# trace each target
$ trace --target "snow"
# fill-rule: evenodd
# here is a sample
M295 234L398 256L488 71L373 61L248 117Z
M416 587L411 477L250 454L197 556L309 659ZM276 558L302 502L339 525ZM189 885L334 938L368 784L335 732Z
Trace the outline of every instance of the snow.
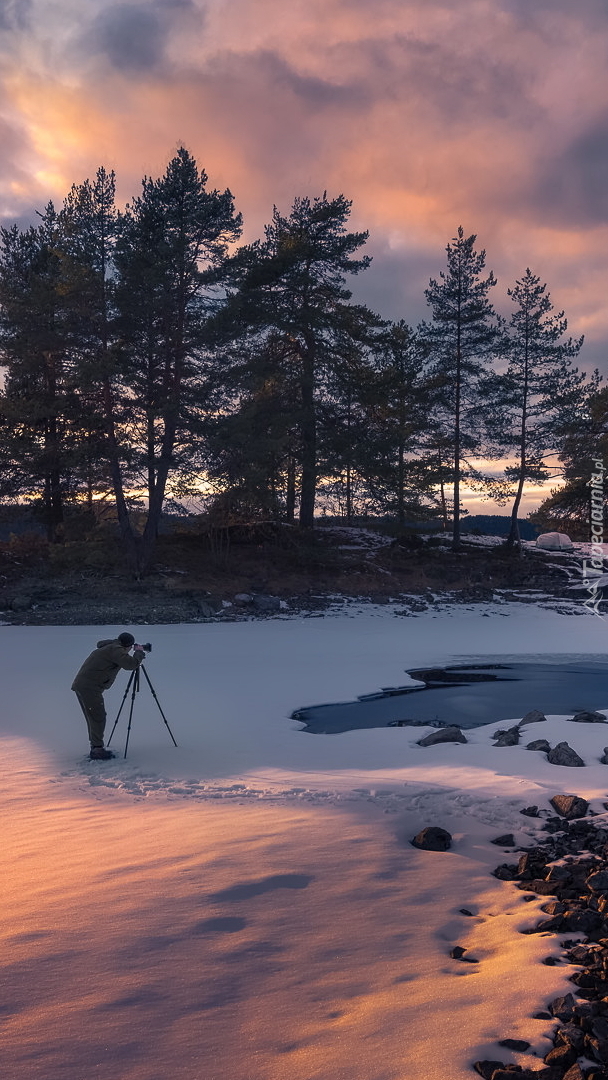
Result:
M572 990L569 965L543 966L542 958L561 955L558 937L520 933L537 922L543 896L527 902L519 889L490 875L496 864L517 859L489 841L511 831L520 845L536 842L542 822L520 815L521 808L565 791L585 796L603 821L608 774L599 759L608 740L603 724L577 725L559 715L526 727L521 746L496 749L491 738L497 723L466 731L468 744L415 745L431 728L378 728L322 737L305 733L289 714L303 706L341 700L407 683L404 669L487 657L528 660L603 654L604 626L591 614L564 615L540 606L501 603L450 608L397 618L393 606L362 606L338 615L238 623L147 627L137 633L154 643L145 665L179 746L175 749L144 679L136 702L127 760L88 763L84 725L69 683L95 641L129 627L3 627L1 745L4 759L2 877L5 886L0 930L5 987L1 1009L5 1074L18 1080L283 1080L287 1075L306 1080L472 1080L471 1062L485 1057L541 1066L553 1024L531 1018L554 997ZM540 737L569 743L586 760L586 769L556 768L524 744ZM453 849L444 853L419 851L409 840L431 823L450 830ZM111 727L126 687L127 673L106 696ZM521 1055L496 1046L505 1037L528 1039L533 1051ZM452 960L448 952L458 943L478 964ZM123 749L127 722L122 715L112 745Z

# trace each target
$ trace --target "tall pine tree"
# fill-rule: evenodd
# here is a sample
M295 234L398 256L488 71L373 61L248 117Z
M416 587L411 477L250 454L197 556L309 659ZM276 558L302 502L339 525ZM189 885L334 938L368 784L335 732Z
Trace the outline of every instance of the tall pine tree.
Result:
M0 457L5 495L32 499L46 526L49 542L62 540L66 499L72 495L80 441L87 422L69 349L67 328L69 303L67 299L69 272L61 245L61 226L53 205L49 204L42 216L40 225L21 232L17 227L2 230L0 240L0 346L6 369L5 382L0 402Z
M486 278L482 276L485 265L485 251L474 251L475 235L465 238L463 228L459 227L457 236L447 247L447 272L440 272L440 282L432 278L425 295L432 310L432 323L422 325L431 355L431 369L436 377L438 411L444 410L449 419L453 466L453 525L452 544L454 551L460 548L461 482L469 474L479 480L479 473L471 467L471 459L481 455L483 447L483 410L484 402L481 379L495 353L500 337L500 322L489 300L489 292L497 283L492 271Z
M207 191L207 175L185 149L181 148L159 180L144 178L141 193L119 217L117 242L114 250L116 322L112 354L114 383L103 405L108 426L118 402L125 403L132 445L132 457L139 485L146 491L148 507L142 536L130 533L138 575L150 565L170 475L178 469L187 470L193 459L202 416L214 406L210 393L216 385L211 354L207 348L205 325L215 302L211 277L217 286L228 244L239 237L242 219L235 212L231 191Z
M557 451L563 433L575 420L584 403L586 394L585 377L570 363L579 353L584 339L563 338L568 325L563 312L554 313L547 287L529 268L508 292L515 305L510 321L506 343L508 366L504 376L490 382L494 413L494 432L504 450L517 453L517 464L506 469L506 475L516 486L507 545L520 544L518 514L526 480L540 483L556 473L548 467L547 455Z
M380 322L366 307L349 304L352 294L345 284L346 274L357 274L369 266L370 257L352 258L365 243L369 234L346 231L352 204L342 194L330 201L326 194L311 201L308 197L296 198L289 216L282 215L275 207L272 221L265 229L265 240L240 250L230 264L231 294L222 321L226 336L240 335L243 341L262 341L277 334L289 340L293 361L297 368L298 437L297 442L300 499L299 522L304 529L313 527L320 458L319 435L319 406L326 389L328 375L336 370L350 339L361 340Z

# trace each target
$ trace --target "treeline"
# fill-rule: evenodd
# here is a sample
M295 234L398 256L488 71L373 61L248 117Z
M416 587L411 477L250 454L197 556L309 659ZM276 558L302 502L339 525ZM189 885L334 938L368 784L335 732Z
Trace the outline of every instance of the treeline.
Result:
M36 501L51 541L61 540L66 514L112 499L127 550L138 575L150 565L162 510L169 498L183 501L211 490L211 511L227 520L264 516L312 527L319 498L348 521L364 513L391 515L399 522L436 517L451 522L455 549L459 546L462 484L503 501L513 498L510 543L519 541L517 517L525 482L550 478L566 444L596 451L585 443L599 391L599 375L587 379L572 365L583 341L567 338L564 312L554 313L546 285L528 269L508 292L514 307L509 321L498 317L490 299L497 282L462 227L447 247L447 266L426 290L430 318L418 326L388 322L352 298L346 279L367 269L371 260L363 251L369 233L348 231L351 203L344 197L297 198L287 216L275 208L262 240L236 248L243 226L230 191L209 190L207 176L183 147L159 179L144 178L140 195L121 211L115 205L115 175L100 167L94 180L73 186L60 211L49 203L36 226L0 231L0 350L6 376L0 400L0 499ZM481 472L475 462L508 457L517 463L501 475Z

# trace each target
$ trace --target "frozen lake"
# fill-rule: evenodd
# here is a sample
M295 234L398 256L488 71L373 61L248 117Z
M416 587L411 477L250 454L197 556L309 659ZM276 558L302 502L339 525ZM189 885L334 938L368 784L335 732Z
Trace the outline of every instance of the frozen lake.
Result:
M333 734L361 728L385 727L392 724L456 724L463 728L471 728L496 721L501 722L520 717L533 708L550 715L605 708L608 701L608 663L600 658L567 658L556 656L537 661L489 662L487 658L438 668L408 669L409 678L425 685L388 688L376 694L362 695L354 701L308 707L296 711L292 717L305 723L305 731L316 734Z

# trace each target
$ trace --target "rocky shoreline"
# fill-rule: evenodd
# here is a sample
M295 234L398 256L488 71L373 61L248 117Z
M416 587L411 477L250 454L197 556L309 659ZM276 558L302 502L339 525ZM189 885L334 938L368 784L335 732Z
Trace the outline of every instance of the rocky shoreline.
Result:
M265 593L213 595L203 592L190 592L171 595L161 588L134 584L115 590L110 586L88 590L85 594L55 586L40 586L10 591L0 599L0 622L12 625L162 625L179 623L230 622L290 615L313 617L354 605L392 605L396 616L411 617L429 610L440 611L451 605L524 603L551 607L565 614L585 614L585 608L573 599L549 593L540 596L537 590L505 591L497 592L478 586L443 593L401 594L374 593L370 594L307 593L282 597Z
M585 612L582 601L589 595L581 586L581 555L539 551L526 545L521 557L509 556L501 545L468 541L457 556L437 537L413 546L365 530L326 528L317 530L312 552L281 550L269 544L235 549L227 563L219 565L193 541L166 547L165 558L146 578L138 581L128 573L117 551L102 547L70 545L59 551L0 544L0 622L17 625L114 625L190 623L275 617L282 613L315 616L345 604L393 604L395 614L407 617L432 609L440 611L447 605L514 602L549 605L568 613Z
M547 916L522 933L561 936L562 957L547 956L542 962L548 965L567 964L577 969L569 978L576 989L549 1002L545 1009L533 1014L534 1020L556 1020L552 1047L543 1058L543 1068L533 1069L499 1059L476 1060L471 1067L484 1080L608 1080L608 822L596 823L588 819L594 814L586 800L576 795L558 794L550 800L554 815L533 805L519 811L529 817L546 817L540 829L549 835L542 842L529 847L516 847L513 834L495 837L491 843L521 853L517 863L502 863L492 872L499 880L510 881L524 893L524 901L535 900L539 895L548 897L540 910ZM413 845L426 850L447 851L452 837L445 829L428 827L411 840ZM530 1050L530 1042L506 1036L496 1045L514 1052L524 1053ZM465 948L456 944L448 953L453 960L466 963L479 963ZM569 938L571 934L584 935L583 939ZM463 907L462 915L473 914Z

